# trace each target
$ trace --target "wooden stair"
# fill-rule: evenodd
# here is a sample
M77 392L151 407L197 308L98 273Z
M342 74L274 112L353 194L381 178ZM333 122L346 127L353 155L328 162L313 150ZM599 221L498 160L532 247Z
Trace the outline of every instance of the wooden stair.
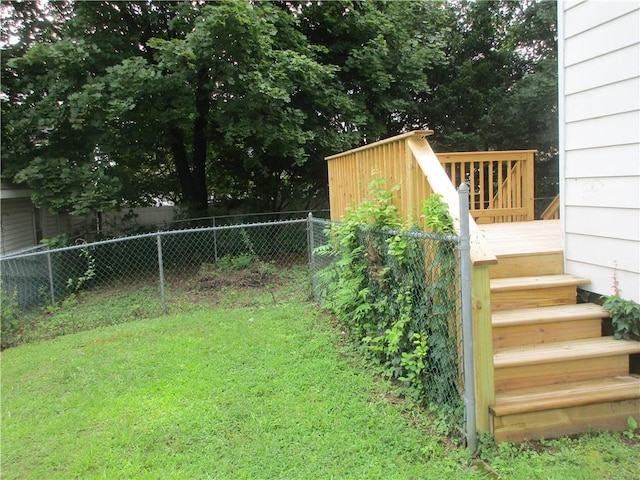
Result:
M603 430L618 431L626 430L629 415L640 420L640 372L631 372L630 356L640 354L640 342L617 340L602 335L602 320L610 316L606 310L596 304L577 304L577 286L589 284L590 280L563 273L563 257L557 221L481 226L499 264L489 267L492 311L495 404L490 406L491 430L497 442L531 440Z

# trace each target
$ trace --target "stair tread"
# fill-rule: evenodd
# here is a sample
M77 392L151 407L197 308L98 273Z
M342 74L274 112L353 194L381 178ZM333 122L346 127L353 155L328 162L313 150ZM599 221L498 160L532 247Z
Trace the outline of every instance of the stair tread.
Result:
M504 327L516 325L523 325L545 323L552 323L565 321L595 319L598 318L608 318L610 315L608 311L601 306L590 303L583 303L585 304L560 305L526 308L498 311L492 313L492 323L493 327Z
M640 342L631 340L617 340L612 337L600 337L551 343L539 344L515 347L509 347L496 350L494 357L494 368L502 368L550 363L596 357L626 355L640 352Z
M499 416L547 410L591 404L636 399L640 398L640 375L623 375L617 376L552 385L522 388L496 393L495 405L491 406L490 410L494 415Z
M490 289L492 293L498 292L519 290L526 289L537 289L568 286L577 286L591 283L589 279L567 274L558 274L554 275L530 276L524 277L502 278L490 279Z

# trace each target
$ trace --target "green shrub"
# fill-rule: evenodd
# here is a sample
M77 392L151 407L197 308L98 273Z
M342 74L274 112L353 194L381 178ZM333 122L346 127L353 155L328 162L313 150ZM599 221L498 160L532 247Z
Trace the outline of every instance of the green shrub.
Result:
M401 382L406 392L416 400L441 406L453 413L459 413L460 401L456 385L458 372L455 310L457 298L456 255L455 243L440 239L427 240L416 234L416 228L403 222L393 202L394 193L383 188L384 180L374 180L370 185L371 198L364 200L357 209L349 209L340 224L333 224L327 234L330 239L329 244L316 250L317 254L335 256L338 260L318 273L322 301L339 319L353 338L380 362L386 375ZM427 222L437 234L453 232L453 223L439 198L435 197L426 206ZM431 218L436 211L438 218Z
M614 330L614 337L617 339L629 339L640 340L640 304L634 301L621 298L618 293L604 297L605 302L602 306L610 312L612 324Z

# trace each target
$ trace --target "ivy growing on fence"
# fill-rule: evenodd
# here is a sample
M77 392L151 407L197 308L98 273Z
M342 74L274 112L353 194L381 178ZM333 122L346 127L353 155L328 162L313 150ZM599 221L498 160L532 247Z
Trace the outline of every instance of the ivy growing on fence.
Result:
M352 337L380 362L386 375L398 381L405 387L407 394L424 403L443 407L450 413L459 413L460 402L458 377L457 265L456 242L450 236L454 231L447 209L439 197L434 196L425 205L426 224L442 237L427 238L415 225L404 222L393 202L395 189L385 190L385 180L377 179L370 184L370 197L357 208L348 210L341 223L331 225L328 230L329 243L317 249L315 254L337 256L336 262L319 272L317 277L322 289L322 302L338 317Z

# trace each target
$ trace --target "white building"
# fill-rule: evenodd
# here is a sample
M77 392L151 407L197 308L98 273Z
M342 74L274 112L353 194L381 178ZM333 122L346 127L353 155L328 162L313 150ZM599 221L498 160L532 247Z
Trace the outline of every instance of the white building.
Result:
M558 2L560 163L560 215L563 228L566 272L591 279L585 290L604 295L613 294L613 285L616 280L624 298L640 302L640 1L609 1L584 0Z

